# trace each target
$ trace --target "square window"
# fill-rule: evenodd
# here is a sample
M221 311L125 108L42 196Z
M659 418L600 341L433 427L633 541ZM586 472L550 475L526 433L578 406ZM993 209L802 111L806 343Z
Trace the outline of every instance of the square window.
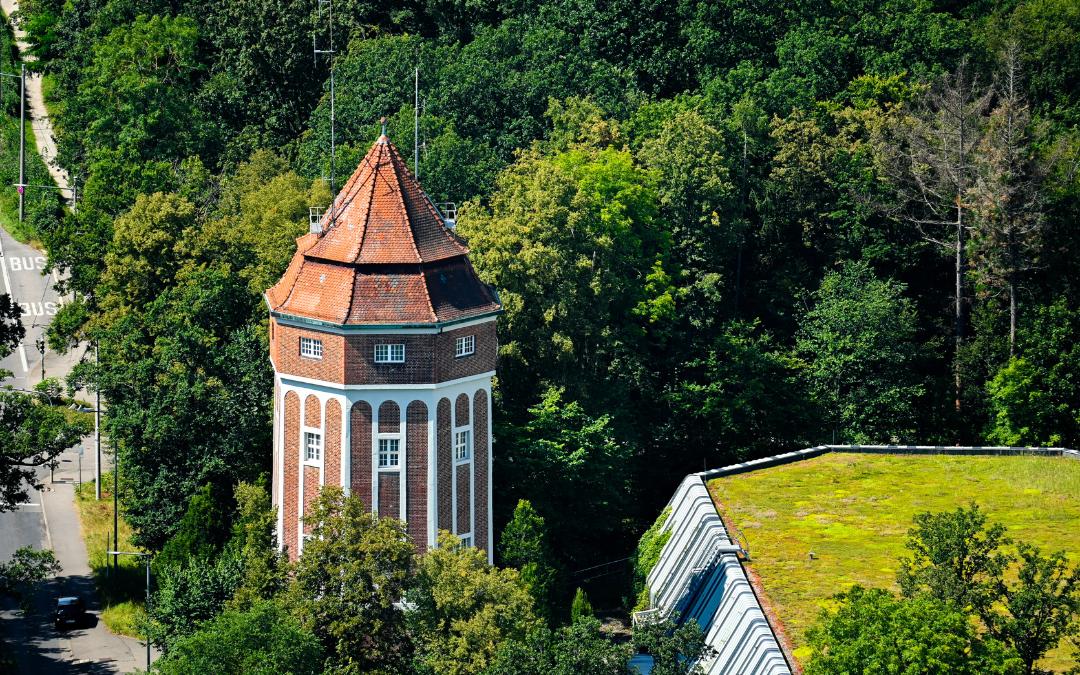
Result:
M460 546L463 548L473 547L473 538L471 534L466 535L459 535L460 541Z
M375 345L375 350L374 357L376 363L403 363L405 360L405 344L380 343Z
M323 347L321 340L307 337L300 337L300 356L309 358L322 359Z
M454 433L454 454L455 460L459 461L468 460L471 456L471 430L465 429Z
M379 439L378 444L378 466L380 469L385 468L397 468L399 465L399 439Z
M469 335L470 336L458 337L455 341L455 357L462 357L471 355L475 353L475 336Z
M322 434L315 432L304 432L304 453L305 461L321 461L323 445L322 440Z

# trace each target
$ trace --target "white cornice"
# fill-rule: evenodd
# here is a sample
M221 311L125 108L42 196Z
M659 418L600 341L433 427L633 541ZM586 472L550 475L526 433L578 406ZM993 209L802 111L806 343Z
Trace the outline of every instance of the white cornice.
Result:
M282 384L300 385L318 388L330 391L398 390L436 390L474 381L492 378L495 374L494 370L483 373L437 383L409 384L343 384L319 380L300 376L278 373L277 376Z
M456 322L445 322L427 325L412 324L390 325L343 325L305 319L275 312L271 312L271 316L281 325L339 335L379 335L392 334L396 335L415 334L435 334L495 321L497 317L497 312L480 317Z

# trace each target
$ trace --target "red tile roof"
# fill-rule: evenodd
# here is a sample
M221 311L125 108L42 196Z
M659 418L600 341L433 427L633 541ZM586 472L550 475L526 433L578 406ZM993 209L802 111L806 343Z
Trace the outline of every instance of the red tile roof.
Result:
M297 251L281 280L265 294L273 312L342 324L408 324L452 321L490 313L501 309L494 291L479 280L467 259L468 248L449 229L386 135L379 138L334 200L333 206L323 216L321 234L307 234L297 240Z

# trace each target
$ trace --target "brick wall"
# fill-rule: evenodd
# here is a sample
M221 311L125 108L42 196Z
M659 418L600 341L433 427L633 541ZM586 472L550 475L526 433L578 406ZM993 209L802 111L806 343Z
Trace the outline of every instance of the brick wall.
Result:
M378 492L379 500L379 513L380 517L401 518L400 506L400 485L399 474L395 472L379 472L379 486Z
M495 369L497 358L498 345L496 333L496 323L493 321L473 326L446 331L435 335L434 346L436 355L434 381L443 382L491 371ZM462 357L455 357L455 338L469 335L475 336L475 354Z
M330 382L352 384L419 384L448 381L495 370L498 347L495 321L435 334L411 335L337 335L304 328L283 325L272 319L271 359L279 373ZM406 345L406 361L401 364L375 364L374 359L374 346L382 343L401 343ZM302 357L299 352L299 337L311 337L324 343L322 359ZM464 357L455 357L455 341L458 336L475 335L475 354Z
M469 463L464 463L456 466L457 494L457 534L465 534L470 532L472 526L470 514L471 514L471 494L470 467Z
M438 526L440 530L452 531L452 501L451 482L452 478L451 415L451 404L448 398L442 398L439 402L437 408L437 474Z
M297 559L297 535L299 487L299 448L300 402L299 397L293 390L285 394L284 405L284 484L282 493L283 531L283 545L288 549L290 560Z
M418 551L422 553L426 550L427 540L427 502L428 483L427 478L428 442L427 407L422 401L412 401L406 409L406 443L407 447L405 457L407 486L406 509L408 530Z
M279 373L292 375L332 382L342 382L344 375L345 341L344 336L283 325L271 319L272 324L276 324L273 329L274 340L271 344L273 362ZM301 357L299 351L299 337L309 337L320 340L323 346L323 354L321 359Z
M329 399L326 405L326 415L324 449L325 454L324 477L324 483L330 485L341 485L341 445L342 425L341 407L337 399Z
M372 427L372 413L371 406L366 402L360 401L353 404L350 415L351 491L353 495L359 496L369 511L373 509L371 476L372 466L372 449L371 445Z
M481 389L475 392L474 399L474 440L473 459L475 466L475 496L476 500L475 513L475 527L474 540L477 547L484 550L489 550L488 535L488 506L489 502L488 489L488 399L487 392Z
M303 467L304 492L303 507L304 511L301 515L303 518L309 516L311 512L311 505L318 497L320 489L319 480L319 467L307 465ZM310 533L312 529L312 524L307 522L303 522L304 533Z

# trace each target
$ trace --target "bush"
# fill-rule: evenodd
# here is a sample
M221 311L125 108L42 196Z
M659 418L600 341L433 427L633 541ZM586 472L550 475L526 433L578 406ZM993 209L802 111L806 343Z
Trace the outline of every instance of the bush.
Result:
M648 608L650 602L647 584L647 577L657 563L664 547L671 536L671 531L663 529L670 512L670 507L666 507L653 524L642 536L632 558L634 593L636 600L634 611L640 611Z

